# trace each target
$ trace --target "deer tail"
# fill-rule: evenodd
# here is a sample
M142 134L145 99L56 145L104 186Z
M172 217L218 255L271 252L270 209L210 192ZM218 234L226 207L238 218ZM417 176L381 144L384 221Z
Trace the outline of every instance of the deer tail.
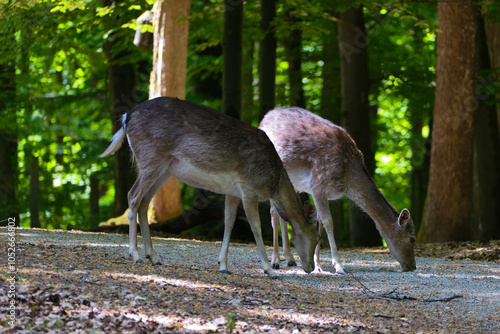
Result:
M121 146L125 137L126 133L125 131L127 118L127 114L122 115L122 124L118 131L114 134L106 149L100 156L101 157L105 157L116 152Z

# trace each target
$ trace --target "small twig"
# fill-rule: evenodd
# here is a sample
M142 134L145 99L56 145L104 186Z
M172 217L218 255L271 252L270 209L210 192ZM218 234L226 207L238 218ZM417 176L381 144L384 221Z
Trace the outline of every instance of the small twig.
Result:
M388 292L382 293L376 293L364 285L355 275L350 272L347 273L352 276L358 283L364 289L362 290L369 298L382 299L399 300L397 301L406 300L412 300L424 302L447 302L459 298L463 297L463 295L458 294L447 297L441 298L419 298L407 295L400 295L396 288Z
M462 298L463 296L464 295L456 294L458 295L453 295L449 297L442 298L438 298L432 299L431 298L427 299L423 299L422 301L427 302L447 302L457 298Z

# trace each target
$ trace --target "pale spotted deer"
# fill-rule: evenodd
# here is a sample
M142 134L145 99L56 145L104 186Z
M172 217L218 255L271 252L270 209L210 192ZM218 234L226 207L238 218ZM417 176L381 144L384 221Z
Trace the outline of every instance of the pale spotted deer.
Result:
M346 274L338 257L333 231L333 224L328 202L345 196L352 200L372 217L378 230L386 242L392 254L400 264L403 271L413 271L416 267L414 253L415 229L408 210L404 208L400 213L391 205L380 191L365 166L362 154L353 140L344 129L306 110L296 107L278 108L268 112L258 127L264 130L273 143L296 190L311 194L315 204L320 223L326 230L331 249L332 259L336 272ZM275 269L279 267L278 238L278 228L279 218L275 212L271 210L274 235L274 249L271 263ZM295 264L290 250L286 225L282 223L284 256L290 265ZM315 253L316 270L320 271L319 260L319 243Z
M121 128L114 135L102 157L112 154L119 148L126 136L134 155L138 171L138 177L128 194L129 208L129 254L135 262L142 262L137 247L137 214L139 218L146 256L154 264L160 264L160 260L152 246L147 216L148 205L155 194L169 177L174 176L184 183L226 195L225 210L225 234L219 259L221 272L227 273L227 255L231 231L235 221L238 206L241 200L256 241L262 266L266 274L272 277L276 276L268 260L261 232L261 226L258 208L258 201L268 200L287 218L294 232L293 242L298 251L304 271L311 272L314 268L314 252L319 239L316 220L311 221L301 205L282 163L270 140L263 131L202 105L167 97L161 97L141 103L123 116Z

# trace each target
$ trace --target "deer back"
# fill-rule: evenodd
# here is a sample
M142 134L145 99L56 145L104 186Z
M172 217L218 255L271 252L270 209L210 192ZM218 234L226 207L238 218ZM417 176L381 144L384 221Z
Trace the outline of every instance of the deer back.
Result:
M295 187L299 191L311 193L312 186L328 189L335 189L335 198L345 195L350 188L351 179L363 172L364 166L363 157L353 140L344 129L306 110L294 107L277 108L269 112L262 121L259 128L266 132L273 143Z
M209 182L219 182L215 179L222 178L226 182L238 183L243 191L253 191L262 199L268 199L277 187L283 168L281 161L272 143L263 131L202 105L167 97L161 97L143 103L130 111L126 119L126 134L136 159L139 170L158 167L167 164L169 168L180 173L188 172L192 175L183 175L187 178L196 174L202 174L194 180L180 180L190 184L218 192L225 192L221 189L214 189ZM211 175L214 179L209 181Z

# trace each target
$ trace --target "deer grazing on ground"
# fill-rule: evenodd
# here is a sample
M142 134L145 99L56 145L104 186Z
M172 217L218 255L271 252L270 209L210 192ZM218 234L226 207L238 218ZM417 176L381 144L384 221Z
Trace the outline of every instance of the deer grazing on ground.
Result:
M135 262L142 262L137 247L137 214L139 219L146 257L154 264L160 264L160 259L153 249L147 217L147 212L150 201L166 180L172 176L189 185L226 195L225 206L225 229L219 261L221 272L227 273L227 256L230 236L235 220L238 206L241 200L256 242L262 266L266 274L270 277L276 276L268 260L261 232L261 225L258 208L258 201L269 200L283 219L291 224L293 231L292 241L297 249L304 271L308 273L314 269L314 252L319 240L318 228L313 207L306 203L307 214L302 206L279 157L272 143L263 131L202 105L167 97L161 97L141 103L123 116L121 128L115 133L107 148L101 157L107 156L118 150L126 135L137 164L138 177L128 194L129 210L129 254Z
M296 107L278 108L268 112L258 127L265 132L273 143L296 190L311 194L315 204L320 224L326 230L332 254L332 263L337 273L346 274L338 257L333 231L333 224L328 201L346 196L369 214L374 221L378 230L386 242L392 254L400 264L403 271L413 271L416 267L414 253L415 229L408 210L404 208L400 213L391 205L380 191L367 170L361 153L353 140L344 129L306 110ZM274 234L274 247L272 261L273 268L279 268L278 237L279 217L272 208L271 212ZM290 250L286 223L282 223L282 238L285 258L289 265L294 265L294 260ZM319 262L319 243L315 253L316 271L322 271Z

